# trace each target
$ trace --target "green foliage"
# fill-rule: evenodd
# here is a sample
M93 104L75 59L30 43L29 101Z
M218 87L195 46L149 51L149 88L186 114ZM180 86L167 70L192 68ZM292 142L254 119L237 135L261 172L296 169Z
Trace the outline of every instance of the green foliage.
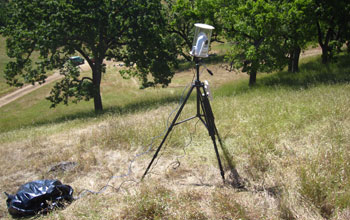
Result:
M4 71L7 61L8 63L10 59L6 54L6 39L0 35L0 96L2 96L9 93L13 91L17 88L11 87L7 84L6 85L6 81L4 77Z
M7 11L7 7L8 1L6 0L1 0L0 3L0 28L4 27L6 25L7 21L8 17L7 19L8 14Z
M61 70L60 68L60 74L65 77L61 81L56 83L50 93L50 96L46 98L51 102L51 108L56 107L56 105L62 102L66 105L68 105L68 101L73 98L73 102L76 103L81 100L89 101L90 98L93 98L93 93L94 87L92 83L92 79L88 77L84 77L81 79L79 79L80 75L80 70L76 66L71 63L73 62L67 62Z
M57 69L63 69L68 57L78 52L88 63L92 70L92 78L93 89L88 93L93 95L96 112L103 109L100 94L100 86L102 74L106 70L102 61L106 58L124 62L127 66L132 67L132 75L139 76L145 86L151 86L157 84L167 85L173 75L173 67L176 61L176 57L173 41L165 35L164 24L164 15L162 11L162 5L159 0L101 1L86 0L77 2L68 1L38 0L32 1L17 0L11 1L9 9L12 15L3 33L7 38L8 56L16 60L9 62L5 73L7 81L10 85L19 86L23 84L18 77L23 77L26 83L45 82L47 70ZM64 86L76 86L77 90L82 83L61 83L56 86L53 93L69 97L76 95L80 96L84 93L69 92L71 88L64 88ZM40 60L34 63L30 59L33 51L40 52ZM55 95L50 98L55 105L64 100ZM152 73L153 81L148 76L148 72ZM72 80L77 81L78 77L71 77ZM82 100L78 96L76 100ZM55 96L59 99L54 100Z
M301 50L306 48L308 43L314 40L315 36L316 28L312 19L314 11L312 5L312 0L308 0L290 1L286 0L288 1L284 1L280 8L283 20L280 33L281 37L285 39L284 45L285 49L284 54L281 54L281 56L286 55L289 61L288 64L288 71L293 72L299 72L299 61Z
M232 43L232 47L227 57L234 67L250 74L250 85L255 84L257 72L269 72L280 69L288 64L288 70L292 72L297 72L301 50L305 48L309 42L311 42L318 38L318 42L322 48L323 54L322 62L326 63L333 58L334 54L339 51L349 37L349 21L350 5L348 1L339 1L341 2L327 1L301 0L295 1L251 1L229 0L219 0L222 6L221 13L222 21L227 40Z
M247 72L250 76L250 85L255 84L256 74L258 72L266 72L282 68L285 62L283 47L284 40L281 38L279 29L282 25L283 18L279 10L279 3L275 1L264 1L260 0L256 1L231 1L232 3L223 8L221 12L224 22L224 27L226 31L226 36L229 41L232 42L232 46L228 56L228 60L233 63L234 67L238 69L241 68L243 72Z
M334 55L338 53L343 45L349 38L350 19L348 15L350 14L350 5L349 1L345 0L333 1L319 0L317 1L313 1L313 8L315 12L313 17L310 18L316 23L317 31L317 38L320 45L322 49L322 63L325 64L332 61Z
M300 46L302 49L309 41L313 40L315 28L311 19L310 19L314 12L312 6L312 0L301 0L297 1L285 1L280 7L281 12L284 20L283 23L284 23L282 27L284 32L287 36L286 35L286 40L291 41L291 42L287 44L291 46L295 45Z

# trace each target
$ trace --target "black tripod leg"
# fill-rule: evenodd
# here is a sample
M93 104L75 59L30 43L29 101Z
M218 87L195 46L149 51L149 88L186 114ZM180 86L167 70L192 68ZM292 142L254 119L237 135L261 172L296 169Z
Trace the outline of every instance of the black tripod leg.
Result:
M212 139L215 151L219 166L221 175L224 182L225 182L224 170L223 169L220 157L217 146L216 141L215 135L217 134L217 131L214 120L214 117L207 95L205 95L201 97L201 105L204 115L206 123L206 126L210 135ZM218 134L219 141L221 145L221 140Z
M150 163L144 173L141 180L145 179L144 178L147 174L149 170L157 156L163 145L166 139L175 125L175 124L183 109L195 86L193 84L192 86L186 96L186 97L183 102L174 118L167 131L162 141L156 151L156 152L153 157Z

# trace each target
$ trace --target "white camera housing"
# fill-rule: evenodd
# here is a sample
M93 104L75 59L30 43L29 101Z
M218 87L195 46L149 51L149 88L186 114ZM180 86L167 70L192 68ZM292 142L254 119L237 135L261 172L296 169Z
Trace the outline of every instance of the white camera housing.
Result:
M195 34L192 46L192 51L191 49L190 53L192 56L204 58L209 56L208 55L209 48L212 32L212 31L214 28L215 27L205 24L197 23L193 26L195 26Z

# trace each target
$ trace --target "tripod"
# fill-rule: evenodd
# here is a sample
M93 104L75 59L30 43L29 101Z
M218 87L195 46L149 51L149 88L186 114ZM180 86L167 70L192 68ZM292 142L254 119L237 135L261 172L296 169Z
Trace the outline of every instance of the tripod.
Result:
M144 179L157 156L168 136L174 127L175 126L196 118L198 118L204 125L207 129L210 137L211 137L218 162L219 167L221 176L225 183L224 171L222 166L221 161L216 142L216 135L218 139L221 146L222 146L222 142L217 130L214 120L214 116L211 108L206 89L205 90L204 84L200 81L199 76L200 59L195 56L196 72L196 80L192 85L185 98L174 118L167 131L162 141L156 151L152 159L144 173L142 177L142 181ZM195 116L186 119L179 122L177 121L183 109L191 94L194 89L196 90L197 94L197 112ZM212 74L211 72L208 73Z

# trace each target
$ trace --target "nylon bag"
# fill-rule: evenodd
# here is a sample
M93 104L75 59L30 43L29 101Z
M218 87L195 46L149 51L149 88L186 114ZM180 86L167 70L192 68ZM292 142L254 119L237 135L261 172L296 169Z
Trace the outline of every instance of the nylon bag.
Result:
M14 217L25 217L32 216L38 214L44 214L56 208L64 208L65 203L69 203L73 201L73 189L68 185L64 185L58 180L38 180L31 182L27 183L21 186L15 195L10 195L5 192L7 196L7 205L9 213Z

